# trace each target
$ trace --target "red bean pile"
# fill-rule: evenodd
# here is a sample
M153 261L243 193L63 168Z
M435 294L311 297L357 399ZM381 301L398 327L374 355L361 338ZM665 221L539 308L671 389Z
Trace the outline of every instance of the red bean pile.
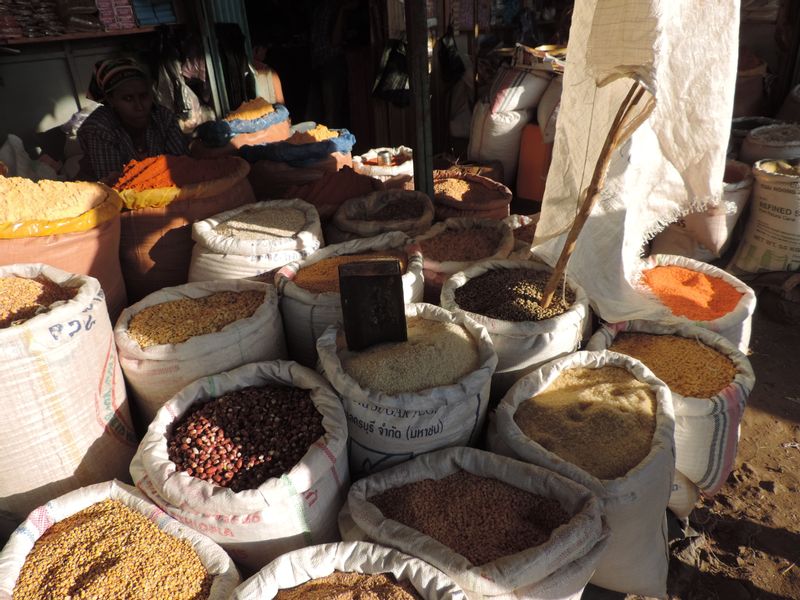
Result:
M324 434L321 415L313 404L308 390L280 386L246 387L194 407L179 420L168 435L168 454L179 470L200 479L237 491L256 488L268 479L281 476L296 465L314 442Z
M439 480L425 479L389 489L368 499L388 518L402 523L431 537L465 557L474 565L482 565L542 544L548 540L553 530L570 520L570 516L557 501L520 489L501 481L460 470Z

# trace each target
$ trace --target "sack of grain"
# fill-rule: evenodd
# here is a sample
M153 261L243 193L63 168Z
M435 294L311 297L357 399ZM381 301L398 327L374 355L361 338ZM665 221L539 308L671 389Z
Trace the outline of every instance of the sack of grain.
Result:
M5 537L36 507L59 495L83 486L117 477L127 479L127 466L137 443L104 297L97 279L82 275L74 275L43 264L21 264L0 267L0 411L6 424L0 461L0 538Z
M437 172L434 176L434 200L436 219L441 220L458 217L490 219L503 219L509 215L509 208L512 198L512 193L506 186L489 178L478 175L467 174L459 175Z
M654 298L664 306L664 311L655 319L666 324L685 324L690 323L722 335L743 352L748 352L751 333L752 317L756 304L755 292L734 276L718 267L685 257L672 255L651 255L642 262L642 277L637 285L643 295Z
M276 290L273 285L247 280L221 280L193 283L164 289L149 295L123 312L113 330L122 368L139 411L146 423L150 422L163 404L185 386L200 378L252 362L285 358L286 350Z
M746 136L741 147L738 160L751 165L761 160L768 159L778 160L776 159L790 160L800 158L800 125L791 123L780 123L752 129Z
M477 161L490 160L500 160L503 165L503 184L512 186L516 180L520 141L523 129L530 121L534 111L530 109L512 110L502 112L492 113L489 104L484 102L478 102L474 107L467 153L469 160Z
M397 548L437 567L462 588L470 599L509 598L538 600L551 599L579 599L607 545L609 533L604 521L602 502L589 489L549 470L476 449L461 447L432 452L355 482L348 493L347 503L340 516L343 537L364 535L367 539Z
M355 136L345 129L329 129L323 125L317 125L313 128L305 131L297 130L290 137L283 141L265 144L240 147L239 156L252 163L264 160L283 163L293 167L304 168L317 161L325 159L334 153L350 154L355 143Z
M310 258L284 266L276 273L275 282L280 295L280 309L283 319L289 355L291 359L312 368L316 367L317 357L316 341L330 325L341 323L342 317L338 283L338 264L347 260L359 260L363 258L399 258L404 265L402 277L405 303L421 301L423 292L422 258L418 250L404 248L409 238L403 232L392 232L369 238L359 239L328 246L318 251ZM357 259L339 258L358 255Z
M383 182L393 178L402 178L413 179L414 172L413 157L413 150L405 146L394 148L383 147L372 149L362 155L353 157L353 168L357 173L367 175ZM388 153L388 165L384 161L385 153Z
M760 116L754 116L750 117L738 117L732 119L730 140L729 143L729 159L737 160L743 143L748 133L754 129L768 125L773 125L778 124L782 121L776 119Z
M434 225L426 232L414 238L413 244L420 247L424 262L425 301L434 304L438 304L443 284L450 275L465 270L475 263L484 260L502 260L508 258L514 246L514 238L510 227L502 221L482 219L460 218L451 218Z
M464 592L446 575L434 567L419 559L388 547L366 542L353 541L318 545L296 550L278 557L240 585L234 592L231 600L273 600L280 590L285 594L291 589L313 581L315 585L314 594L321 594L325 589L319 580L330 577L338 586L329 588L331 597L346 585L350 585L354 574L380 576L387 575L395 580L396 584L407 584L424 600L467 600ZM381 577L374 587L367 585L367 589L386 594L386 598L396 598ZM301 590L293 590L294 598L303 598Z
M205 122L197 128L197 137L191 148L192 155L199 158L224 156L234 154L243 146L263 144L286 140L292 134L288 108L281 104L272 104L260 97L242 104L238 109L229 113L223 120Z
M674 474L672 487L667 507L672 511L674 515L680 519L686 519L691 513L701 497L701 492L697 486L680 472L676 470Z
M482 430L488 404L491 378L498 360L485 328L463 315L456 315L433 305L419 303L406 305L409 341L405 342L373 346L362 352L349 352L340 326L329 327L317 342L321 371L341 397L349 422L351 471L358 476L379 470L406 460L418 454L449 446L475 444Z
M288 199L261 202L245 205L195 223L192 228L192 237L195 241L188 277L189 282L223 279L235 279L256 276L289 263L307 258L323 245L322 231L317 211L313 206L299 199Z
M412 236L420 234L428 230L433 222L434 214L433 204L428 196L421 192L406 190L375 191L365 196L353 198L344 202L337 210L331 223L340 231L351 236L349 239L370 237L393 231L400 231ZM328 242L335 243L332 239Z
M128 302L119 258L120 238L120 210L123 204L117 193L101 184L85 182L61 182L46 180L36 182L18 177L0 177L0 265L27 263L43 263L70 273L87 275L98 279L104 294L112 324Z
M50 597L70 597L78 592L96 598L119 598L128 596L131 583L142 589L167 591L173 600L187 600L200 597L210 600L226 600L240 582L240 576L231 558L212 540L172 519L134 488L114 480L84 487L51 500L33 511L14 533L0 554L0 598L39 597L47 592ZM25 562L34 555L39 557L38 571Z
M461 272L452 275L443 285L440 306L455 313L463 313L485 327L491 339L498 357L498 364L492 379L492 401L498 401L518 379L546 362L577 350L590 325L589 301L582 289L570 281L566 290L559 286L550 307L545 311L535 302L540 298L552 271L549 266L533 261L490 260L480 262Z
M187 283L193 243L191 236L192 224L217 214L256 201L248 179L249 165L238 157L199 160L183 156L160 156L130 163L114 188L119 190L126 208L121 215L120 259L130 302L135 302L147 295L163 288Z
M609 544L598 562L591 583L619 592L661 597L665 597L669 558L666 513L674 473L674 415L669 389L638 361L627 356L609 352L577 352L550 362L518 381L509 391L498 406L487 437L490 449L554 471L587 487L602 499L611 534ZM591 370L618 366L632 383L597 386L577 384L569 391L554 392L567 397L562 401L553 398L552 418L525 421L548 429L538 443L523 432L515 417L521 406L529 407L528 400L542 394L565 372L590 378ZM615 391L626 392L618 398L631 398L631 407L619 414L597 409L609 406L607 398ZM573 462L566 460L547 448L556 448L591 463L594 473L616 475L609 478L598 477ZM625 425L625 437L620 437L613 424ZM643 417L654 430L651 437L642 422ZM643 394L652 399L655 406L648 406ZM634 409L633 398L640 402Z
M315 372L288 360L249 364L193 382L168 401L153 420L132 462L131 473L137 486L173 517L214 540L247 569L258 569L286 551L338 539L335 519L350 481L346 449L347 427L341 403L326 381ZM185 455L199 447L198 463L193 470ZM209 430L201 434L191 433L195 423L207 423ZM203 458L202 451L220 454L220 463L212 467L214 458ZM237 446L237 457L229 459L226 445ZM212 477L232 473L230 479ZM197 438L208 435L207 442Z
M591 351L610 350L629 355L640 361L670 388L675 412L675 437L676 469L693 482L707 495L712 495L720 489L735 465L740 426L747 400L756 380L748 358L721 335L691 324L671 325L645 321L630 321L605 325L592 336L586 349Z
M355 174L352 170L352 158L350 153L342 153L338 152L303 167L294 167L282 162L267 160L261 160L252 164L250 173L248 178L253 188L256 197L260 199L281 198L300 198L311 202L309 194L303 195L296 193L290 193L290 190L306 189L319 183L325 176L329 176L347 167ZM371 191L373 183L381 183L366 176L362 176L368 181Z
M514 238L514 250L509 254L509 259L518 260L516 259L525 260L532 258L531 253L532 244L538 222L540 217L540 212L532 215L512 214L503 220L511 227Z

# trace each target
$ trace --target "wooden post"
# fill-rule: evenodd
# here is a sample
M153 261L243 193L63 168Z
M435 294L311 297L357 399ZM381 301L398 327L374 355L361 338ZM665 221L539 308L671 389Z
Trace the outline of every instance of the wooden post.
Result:
M414 175L416 190L423 192L433 199L432 135L427 42L427 13L425 0L405 0L406 31L408 44L408 63L410 79L410 89L412 100L411 115L414 120L415 136L413 147Z

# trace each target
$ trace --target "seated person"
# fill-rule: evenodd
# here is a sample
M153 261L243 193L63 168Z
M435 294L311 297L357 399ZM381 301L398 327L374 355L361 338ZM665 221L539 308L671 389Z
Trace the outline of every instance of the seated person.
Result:
M173 113L166 108L154 103L150 78L144 66L129 57L104 60L96 63L87 98L103 103L80 126L77 135L83 154L78 179L96 181L113 179L120 173L127 162L164 154L179 155L188 153L188 145Z
M285 104L281 82L277 72L264 62L267 52L266 46L258 44L253 47L253 63L256 73L256 95L263 98L268 102L272 104Z

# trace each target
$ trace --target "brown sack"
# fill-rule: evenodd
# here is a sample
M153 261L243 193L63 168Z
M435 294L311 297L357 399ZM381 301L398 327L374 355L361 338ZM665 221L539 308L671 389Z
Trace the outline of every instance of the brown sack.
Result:
M265 160L252 163L249 178L257 198L261 200L268 199L297 197L288 194L288 190L293 187L310 183L317 181L326 173L336 172L345 167L352 167L352 153L344 153L334 152L326 158L318 161L307 167L293 167L284 162Z
M341 204L352 198L363 196L375 191L381 191L385 189L381 181L366 175L357 174L351 167L345 167L335 172L326 172L318 179L304 185L296 185L286 189L287 197L303 199L316 207L322 222L331 219Z

